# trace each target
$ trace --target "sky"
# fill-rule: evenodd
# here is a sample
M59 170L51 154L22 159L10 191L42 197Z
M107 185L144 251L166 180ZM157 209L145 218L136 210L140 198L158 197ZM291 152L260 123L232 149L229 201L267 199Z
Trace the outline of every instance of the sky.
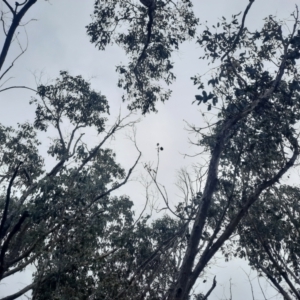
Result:
M93 10L93 0L38 0L25 17L24 22L31 20L26 26L26 32L20 27L19 34L22 45L26 45L26 34L28 39L28 48L24 55L17 61L7 77L11 78L3 87L15 85L24 85L35 88L37 79L44 83L59 76L59 70L67 70L72 76L80 75L90 80L92 88L107 96L112 114L108 123L112 124L121 110L122 115L128 114L127 105L121 101L122 92L117 86L118 76L115 71L115 66L125 60L124 52L116 46L109 46L106 51L99 51L89 41L85 28L91 20L90 14ZM189 78L194 75L203 74L209 70L206 62L198 59L202 54L202 50L194 41L184 43L179 51L173 54L177 79L171 88L173 92L170 100L157 106L159 112L142 117L139 113L132 118L141 120L137 127L137 144L143 155L140 164L134 173L131 182L121 190L119 194L128 194L134 202L137 213L144 206L145 192L143 185L138 182L145 173L142 167L143 163L156 163L156 144L160 143L164 150L160 155L160 163L158 179L166 188L170 199L176 204L179 193L175 186L177 172L183 167L189 168L206 157L188 157L183 154L194 155L199 150L188 141L196 137L187 131L186 122L199 126L204 125L205 121L201 113L207 108L192 104L198 91ZM233 299L252 299L250 286L246 274L249 270L246 263L237 259L225 264L221 258L210 271L209 278L216 273L218 284L210 299L216 300L229 298L229 279L232 278L232 287ZM27 90L16 89L0 93L0 119L2 124L14 126L18 123L32 120L34 116L34 107L29 105L29 100L34 94ZM229 17L244 10L249 0L194 0L195 10L201 22L210 25L216 24L222 16ZM259 28L262 23L262 19L271 14L283 18L288 18L294 9L297 0L256 0L245 24L251 29ZM138 155L132 143L127 136L130 132L118 133L115 140L111 141L109 145L117 154L117 161L127 170L131 167ZM24 286L30 279L31 269L0 286L0 296L4 296ZM256 272L251 272L256 299L263 299L257 281ZM10 51L6 62L10 62L20 51L15 44ZM209 290L211 281L208 280L202 288ZM269 287L267 292L270 297L275 292ZM0 35L0 46L5 36ZM96 137L91 134L89 138L93 141ZM0 10L5 4L0 0ZM47 133L41 139L47 140ZM264 289L268 286L262 282ZM12 5L15 1L8 0Z

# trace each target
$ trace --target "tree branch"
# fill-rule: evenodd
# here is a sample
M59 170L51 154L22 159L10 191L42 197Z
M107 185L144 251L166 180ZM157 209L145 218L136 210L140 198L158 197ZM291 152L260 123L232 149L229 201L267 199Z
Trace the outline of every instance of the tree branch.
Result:
M290 296L287 293L281 286L268 270L266 268L259 264L259 266L264 273L266 274L269 279L273 284L278 291L284 296L284 300L292 300Z
M17 166L9 183L7 190L6 200L4 209L1 222L0 229L0 240L4 237L6 229L5 231L4 229L5 224L7 217L8 209L10 200L11 190L13 183L17 175L19 168L23 162L19 162L18 166Z
M202 299L203 300L207 300L209 296L216 286L217 282L216 281L216 276L214 276L213 283L210 289Z
M293 155L283 168L271 179L260 184L252 194L248 198L244 206L240 210L236 216L231 221L226 228L223 233L213 245L205 256L203 254L201 258L194 269L192 274L190 278L189 286L192 286L206 265L209 261L231 235L243 217L247 212L252 204L257 200L262 192L266 189L271 186L275 183L279 181L279 180L293 165L299 154L299 150L298 146L294 148Z
M27 89L35 92L38 93L38 91L34 89L24 86L10 86L12 87L8 87L0 90L0 92L1 92L12 89L19 88Z
M98 196L92 201L90 205L100 199L111 193L113 191L120 188L122 186L126 184L132 172L136 166L140 158L142 153L139 150L139 155L137 159L132 168L130 168L126 177L122 183L118 184L104 193Z
M4 269L4 262L5 254L8 248L9 244L11 240L19 230L21 226L25 220L29 215L30 214L26 211L25 211L20 218L18 222L14 227L3 244L0 255L0 277L1 279Z
M8 4L6 0L4 0L4 2L9 8L12 12L13 14L13 18L12 23L7 34L2 50L0 56L0 70L1 70L7 55L10 46L15 32L21 20L26 13L30 8L33 5L38 1L36 0L29 0L21 9L18 13L14 12L11 6Z
M9 3L8 4L7 0L3 0L3 1L7 6L14 16L15 16L15 13L13 9Z
M242 22L242 23L234 41L232 44L232 46L227 50L223 56L222 55L221 61L232 51L234 51L237 44L239 40L245 25L245 23L246 17L251 7L255 0L250 0L250 2L246 8L246 9L243 15Z
M36 284L37 283L33 283L31 284L30 284L18 292L9 296L7 296L3 298L0 299L1 300L12 300L17 298L21 296L25 293L33 288Z

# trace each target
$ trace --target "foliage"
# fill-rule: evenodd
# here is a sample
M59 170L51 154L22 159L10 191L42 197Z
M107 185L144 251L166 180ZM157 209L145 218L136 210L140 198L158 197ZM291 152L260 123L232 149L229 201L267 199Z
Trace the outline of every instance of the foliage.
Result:
M299 154L298 133L295 125L300 119L299 95L299 77L296 62L300 48L299 37L300 37L298 11L292 15L294 19L293 28L287 36L283 36L281 23L273 16L266 18L264 26L260 31L250 32L244 25L247 14L253 2L251 0L244 13L241 24L235 14L231 23L224 19L214 27L215 33L207 27L198 39L198 42L204 50L203 58L215 63L220 61L206 87L199 76L193 77L194 82L203 90L202 95L196 96L196 101L207 104L208 110L218 111L216 123L210 127L210 133L201 134L198 144L211 154L204 190L191 231L191 235L174 289L168 299L185 299L199 276L205 269L207 264L218 250L224 249L225 255L229 255L226 242L236 230L239 223L253 204L260 201L270 187L279 185L279 180L293 165ZM199 245L204 238L208 240L204 248L197 259ZM274 66L274 74L269 71L270 64ZM201 133L201 128L192 127L196 132ZM202 236L204 232L209 232L207 237ZM187 280L185 274L192 272Z
M99 263L95 269L95 274L99 279L98 288L95 293L95 299L163 299L171 283L175 280L176 272L178 269L178 265L177 261L186 242L185 238L178 239L177 234L181 229L182 224L166 216L151 223L153 224L147 225L147 217L140 219L136 226L131 232L127 233L122 242L123 247L114 255Z
M79 76L73 77L62 71L60 76L53 85L39 86L37 93L41 100L34 99L30 102L36 105L36 117L33 125L27 124L20 125L18 130L1 126L1 188L0 204L3 212L0 230L2 242L0 260L0 273L1 279L20 271L33 262L38 262L34 284L38 284L40 290L51 284L53 277L64 274L64 278L57 277L56 285L60 282L65 287L64 294L75 286L76 294L89 289L93 281L89 275L93 262L97 260L117 243L127 231L131 230L133 219L132 202L126 197L110 197L109 193L126 182L130 173L126 176L125 172L115 160L115 154L109 149L103 148L104 142L117 131L133 123L124 123L125 119L119 119L112 128L105 133L105 126L109 106L105 97L91 89L89 84ZM46 131L50 125L57 131L57 137L53 138L48 148L48 154L54 158L54 165L48 173L43 160L39 154L39 147L38 131ZM78 131L88 127L94 129L103 138L95 147L90 148L82 140L83 133ZM63 134L62 125L67 122L72 129L69 135ZM54 293L60 293L58 287ZM45 292L45 297L52 297Z
M96 0L93 15L93 21L87 27L87 32L91 39L92 43L101 50L105 50L108 44L115 43L124 49L129 59L128 65L117 65L117 71L120 75L118 86L124 89L126 93L122 99L131 99L129 109L133 110L138 109L144 114L151 111L156 111L155 106L155 102L159 100L164 101L169 99L171 91L163 89L160 83L161 79L168 85L172 83L175 79L175 75L172 71L173 65L171 58L172 51L179 49L179 45L186 40L194 37L198 20L194 15L192 1L188 0L178 0L174 1L164 0L153 0L155 4L154 8L149 8L133 1L112 0Z
M253 32L245 28L245 22L254 0L250 0L242 16L235 14L230 22L224 18L211 29L207 25L196 40L204 52L201 58L217 65L209 78L191 77L202 92L194 100L215 114L215 122L206 130L191 125L192 130L200 135L198 145L211 156L201 179L203 188L199 188L173 208L157 179L157 168L145 167L161 195L170 214L152 221L149 216L134 217L132 203L127 196L113 197L110 193L126 183L139 160L140 155L127 174L116 161L114 153L103 146L117 131L134 124L120 118L109 130L105 130L109 106L105 97L92 89L81 76L74 77L63 71L53 84L39 86L31 103L36 105L36 115L33 124L21 124L18 129L0 126L1 185L0 206L3 212L0 227L1 248L0 255L0 280L20 271L33 262L37 265L33 283L9 299L13 299L29 290L33 290L33 299L152 299L185 300L191 297L206 300L216 285L215 278L209 292L193 294L194 285L205 273L207 267L216 253L222 251L228 260L233 254L248 258L251 265L265 274L285 298L297 297L298 247L293 242L298 239L298 188L280 185L280 180L294 165L299 155L299 131L296 126L300 118L300 89L297 61L300 57L300 34L298 9L292 14L293 22L290 32L283 32L283 23L272 16L267 17L262 28ZM144 0L137 4L132 1L97 0L94 7L93 22L86 27L92 42L102 51L113 41L124 49L129 59L128 65L116 66L120 75L119 86L125 89L124 99L130 99L129 110L141 109L142 114L155 110L156 100L168 100L171 92L162 89L160 80L170 84L175 78L172 69L171 55L183 41L194 36L198 22L193 13L191 1ZM54 162L49 171L39 153L39 132L49 132L49 126L57 132L47 149ZM87 128L97 133L100 141L93 148L83 141L83 130ZM188 190L192 187L190 176L182 173L183 186ZM17 12L7 5L12 13L12 37L16 28ZM4 46L1 55L3 62L8 51ZM65 124L72 130L67 134L62 133ZM29 5L24 13L34 4L34 0L23 3ZM284 280L291 291L280 284ZM234 233L239 237L229 243ZM158 153L164 149L158 146Z
M266 192L259 205L254 205L247 216L244 220L239 228L240 243L239 254L242 258L247 255L250 265L260 273L267 277L282 294L287 299L295 299L299 298L299 257L300 253L299 244L299 188L283 185L278 188L274 188Z

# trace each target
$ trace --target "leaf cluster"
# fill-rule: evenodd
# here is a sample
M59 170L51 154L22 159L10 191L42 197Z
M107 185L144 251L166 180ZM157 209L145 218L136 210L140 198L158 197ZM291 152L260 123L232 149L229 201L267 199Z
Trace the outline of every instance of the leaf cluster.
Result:
M134 110L139 109L144 114L151 111L156 111L155 104L159 100L163 102L169 99L171 91L163 88L159 82L163 82L169 85L175 80L175 76L172 71L173 65L171 58L172 52L179 49L179 45L188 39L194 37L198 20L194 15L192 8L192 2L180 0L175 1L161 0L157 0L154 11L150 13L149 9L141 4L136 4L130 1L112 0L114 1L102 0L97 0L95 3L92 22L87 27L87 32L90 37L92 42L101 50L105 50L108 44L115 43L124 49L129 59L127 66L122 64L117 67L117 71L120 75L118 86L126 90L122 100L130 99L129 109Z

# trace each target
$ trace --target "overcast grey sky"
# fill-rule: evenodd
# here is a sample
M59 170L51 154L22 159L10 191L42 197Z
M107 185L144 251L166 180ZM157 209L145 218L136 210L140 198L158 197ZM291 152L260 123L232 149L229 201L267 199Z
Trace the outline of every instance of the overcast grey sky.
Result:
M72 75L81 75L86 79L90 79L93 88L107 96L111 110L111 125L121 109L123 116L127 113L126 104L121 101L122 92L117 86L117 75L115 71L115 66L125 59L123 51L116 46L108 47L106 51L99 52L89 41L85 28L90 21L90 15L93 10L93 0L38 0L26 16L24 22L32 20L26 27L28 38L28 50L15 64L8 77L13 77L4 87L14 85L24 85L36 88L36 78L41 78L42 82L58 77L60 70L67 70ZM142 118L137 127L137 143L143 154L142 162L156 162L156 143L159 142L164 148L160 158L159 181L166 186L170 199L176 202L178 192L174 186L176 179L176 172L182 167L191 165L198 162L200 158L185 158L183 154L195 154L198 149L194 147L188 142L188 138L192 138L185 129L185 121L199 125L204 124L203 118L199 110L207 111L205 107L191 105L198 88L192 84L190 77L197 74L203 74L209 70L206 62L198 59L202 54L201 48L192 41L184 44L178 52L174 54L176 81L172 87L173 91L171 99L167 103L156 106L160 112L142 117L136 114L135 118ZM229 298L229 279L232 278L233 299L252 299L250 286L241 266L246 270L246 264L238 260L225 264L221 260L211 273L217 275L218 286L213 293L211 300L215 300ZM0 94L1 107L0 114L1 123L14 126L18 123L33 119L35 108L28 103L33 93L27 90L11 90ZM223 16L228 17L245 9L249 0L194 0L197 15L203 23L207 20L209 25L213 25ZM284 18L288 18L299 1L293 0L256 0L249 14L246 25L252 29L260 27L263 18L271 14ZM127 139L124 133L120 133L109 145L117 152L117 160L127 171L135 161L137 154L132 143ZM135 203L138 212L144 204L144 189L135 181L131 181L120 193L129 195ZM13 281L0 286L0 296L21 288L30 278L28 270L24 275L16 276ZM19 49L14 44L6 61L10 62L19 53ZM263 299L256 278L253 283L257 299ZM133 177L137 179L144 170L140 164ZM20 38L24 46L26 42L24 30L20 29ZM210 288L210 280L204 286L204 290ZM2 46L4 37L1 32L0 41ZM4 8L4 3L0 0L0 6ZM257 275L253 271L252 278ZM9 0L12 5L15 1ZM90 139L97 138L91 135ZM273 293L269 287L270 295Z

